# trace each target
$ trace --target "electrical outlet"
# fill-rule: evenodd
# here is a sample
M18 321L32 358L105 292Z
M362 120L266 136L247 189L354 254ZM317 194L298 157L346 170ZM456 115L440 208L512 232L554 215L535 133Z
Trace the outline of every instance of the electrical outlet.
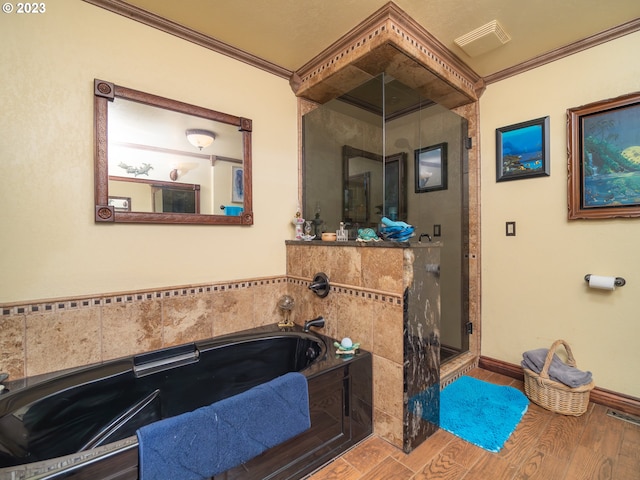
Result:
M440 237L441 235L441 225L439 224L434 224L433 227L433 236L436 237Z

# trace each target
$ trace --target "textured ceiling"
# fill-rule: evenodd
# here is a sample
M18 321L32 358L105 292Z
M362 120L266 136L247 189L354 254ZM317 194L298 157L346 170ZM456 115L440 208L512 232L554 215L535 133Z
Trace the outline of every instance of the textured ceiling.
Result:
M640 0L538 0L532 1L510 0L394 0L396 4L477 73L482 76L490 75L556 49L640 17ZM131 4L292 71L298 69L388 2L386 0L126 0ZM502 47L474 58L470 57L454 44L455 39L495 19L498 20L512 40Z

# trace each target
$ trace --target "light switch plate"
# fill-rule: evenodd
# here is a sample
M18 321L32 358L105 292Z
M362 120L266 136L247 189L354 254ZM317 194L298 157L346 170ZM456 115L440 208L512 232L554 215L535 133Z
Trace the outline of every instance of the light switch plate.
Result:
M514 221L509 221L511 222L506 222L506 236L516 236L516 222Z

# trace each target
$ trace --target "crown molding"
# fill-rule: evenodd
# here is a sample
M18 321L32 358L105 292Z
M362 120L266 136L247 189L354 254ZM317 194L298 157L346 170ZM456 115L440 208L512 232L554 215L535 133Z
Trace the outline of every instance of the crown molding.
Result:
M293 72L254 55L176 23L120 0L82 0L88 3L99 7L170 34L182 39L255 67L282 78L289 79Z
M393 2L389 2L295 72L291 80L291 85L296 95L321 103L336 97L369 79L384 72L389 74L406 84L418 90L423 89L426 97L451 108L477 101L485 87L481 77L477 74Z
M611 28L578 41L543 54L511 67L483 77L484 83L488 85L536 68L574 54L638 31L640 30L640 17L625 23Z

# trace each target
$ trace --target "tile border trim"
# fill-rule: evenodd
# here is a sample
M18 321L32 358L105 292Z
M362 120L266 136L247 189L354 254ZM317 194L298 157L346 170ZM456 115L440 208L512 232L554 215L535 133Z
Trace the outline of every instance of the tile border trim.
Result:
M398 305L403 305L403 299L401 295L392 293L348 285L331 283L330 288L330 293L339 294L344 294L369 300ZM289 276L288 278L288 282L296 285L302 285L306 287L311 284L311 281L299 277Z
M297 277L278 276L218 282L197 285L181 286L125 292L100 294L89 296L65 297L55 299L39 300L0 304L0 319L17 316L59 312L95 307L126 304L142 301L157 300L192 295L218 293L274 284L287 283L307 286L312 282ZM398 305L402 305L402 296L391 293L346 285L335 284L331 286L331 293L344 294L369 300Z
M55 299L30 301L15 303L0 304L0 318L7 318L13 316L59 312L87 308L131 303L141 301L155 300L192 295L213 293L244 289L258 286L282 283L287 281L285 276L217 282L198 285L181 286L125 292L100 294L89 296L68 297Z

